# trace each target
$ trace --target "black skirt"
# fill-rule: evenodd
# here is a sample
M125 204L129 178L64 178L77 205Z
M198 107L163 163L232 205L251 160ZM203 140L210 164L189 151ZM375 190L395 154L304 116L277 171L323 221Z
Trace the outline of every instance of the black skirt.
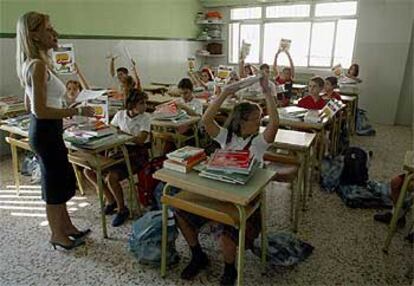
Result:
M76 185L76 178L72 167L68 160L67 156L68 152L63 140L63 128L61 119L38 119L32 113L30 117L29 140L30 146L37 157L40 165L41 179L42 199L48 204L62 204L67 202L75 195Z

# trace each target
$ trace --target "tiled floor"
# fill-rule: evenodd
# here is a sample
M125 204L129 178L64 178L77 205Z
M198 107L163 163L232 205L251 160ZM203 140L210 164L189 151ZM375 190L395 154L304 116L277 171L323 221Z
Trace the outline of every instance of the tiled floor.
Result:
M89 191L86 197L74 197L68 205L75 223L81 227L91 227L93 231L87 242L87 246L71 252L53 250L48 243L49 231L46 222L44 206L39 197L39 186L23 187L24 193L19 197L15 197L11 172L11 159L5 156L0 162L0 285L217 285L222 269L221 255L212 236L202 235L201 240L212 262L208 271L202 273L193 282L185 282L179 279L179 273L189 258L189 252L181 235L177 241L177 248L182 258L178 266L170 270L166 279L160 278L159 270L138 264L128 251L127 243L132 221L119 228L109 228L110 239L102 239L97 199L95 194ZM375 210L349 209L342 204L337 195L320 192L315 181L314 194L309 209L302 217L298 237L312 244L316 248L308 260L292 268L270 269L264 276L260 272L259 259L248 252L245 267L245 285L409 285L413 278L413 245L402 239L407 228L395 235L388 256L382 253L381 248L385 238L387 227L372 220ZM409 128L376 125L377 137L353 137L353 144L362 146L375 152L371 163L370 178L378 180L386 180L400 171L405 150L413 149L413 134ZM286 189L272 186L268 194L268 222L271 232L288 227L289 201L289 194ZM24 178L24 183L28 185L28 179Z

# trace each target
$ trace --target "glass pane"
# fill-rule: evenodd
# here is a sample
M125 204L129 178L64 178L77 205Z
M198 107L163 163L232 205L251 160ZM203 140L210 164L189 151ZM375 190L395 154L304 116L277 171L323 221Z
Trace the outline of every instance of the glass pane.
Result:
M334 22L325 22L321 23L313 23L311 45L309 66L331 66L332 49L333 45L334 35L334 30L335 26Z
M250 52L248 56L246 57L245 62L248 63L259 63L260 40L260 25L258 24L253 24L243 25L244 24L240 25L240 46L243 40L246 42L251 44Z
M261 7L252 7L250 8L241 8L231 9L231 20L237 20L252 19L256 19L261 18Z
M229 25L229 62L232 63L238 63L239 51L239 38L240 24L238 23L234 23Z
M351 65L352 59L355 40L355 36L356 30L357 20L351 19L353 20L339 20L337 26L336 38L335 45L334 60L334 64L341 64L345 69Z
M310 14L310 5L284 5L282 6L275 6L267 7L266 10L266 17L268 18L272 18L293 17L308 17Z
M307 66L307 58L309 46L310 28L310 22L291 22L287 23L267 23L264 27L264 48L263 50L264 54L263 62L273 65L274 57L279 47L280 39L282 38L291 40L290 53L295 66ZM288 59L285 53L281 53L278 59L278 65L285 66L289 65Z
M349 2L340 2L324 3L316 4L315 9L315 16L343 16L356 15L357 3L356 1L351 1Z

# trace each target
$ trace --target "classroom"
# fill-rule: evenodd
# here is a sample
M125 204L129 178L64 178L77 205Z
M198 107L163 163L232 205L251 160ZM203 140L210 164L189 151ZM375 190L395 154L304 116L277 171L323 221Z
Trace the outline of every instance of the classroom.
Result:
M399 285L414 285L414 79L414 0L0 0L0 285Z

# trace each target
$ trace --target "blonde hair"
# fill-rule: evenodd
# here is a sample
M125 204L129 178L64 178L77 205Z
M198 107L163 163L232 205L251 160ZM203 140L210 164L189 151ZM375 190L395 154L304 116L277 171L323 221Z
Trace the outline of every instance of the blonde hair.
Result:
M46 51L39 49L39 46L37 42L33 40L32 33L38 31L41 26L46 24L46 22L50 16L36 12L29 12L19 17L16 27L16 68L17 74L20 80L21 85L24 87L26 86L26 72L23 67L24 63L29 60L39 59L45 64L49 67L51 67L49 56L48 56Z

